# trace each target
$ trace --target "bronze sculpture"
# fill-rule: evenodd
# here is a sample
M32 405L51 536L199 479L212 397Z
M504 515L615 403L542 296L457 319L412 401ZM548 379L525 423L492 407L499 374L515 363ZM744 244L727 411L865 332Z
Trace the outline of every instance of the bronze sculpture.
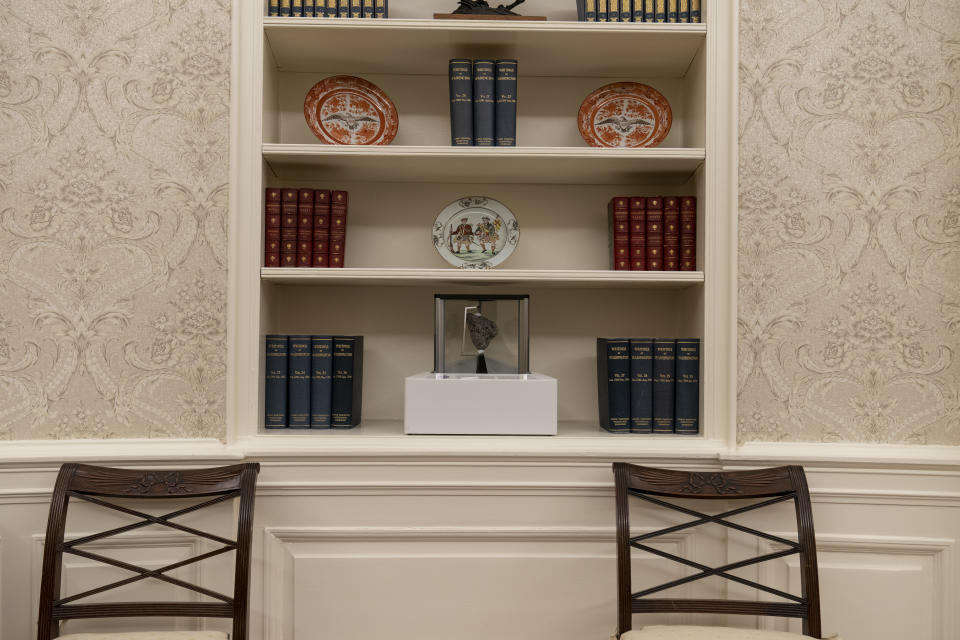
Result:
M452 12L455 14L493 15L518 15L511 10L522 3L526 0L517 0L506 6L499 4L496 8L490 7L486 0L459 0L459 7Z

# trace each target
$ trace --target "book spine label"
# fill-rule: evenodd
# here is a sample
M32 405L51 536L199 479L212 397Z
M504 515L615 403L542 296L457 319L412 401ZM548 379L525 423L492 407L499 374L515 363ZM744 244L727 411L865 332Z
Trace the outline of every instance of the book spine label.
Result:
M472 60L466 59L452 59L449 63L449 76L451 127L451 145L456 146L472 146L474 142L473 119L473 67Z
M631 22L633 13L631 0L620 0L620 22Z
M655 4L655 8L654 13L655 13L654 22L659 23L663 23L667 21L667 0L654 0Z
M265 413L264 420L265 429L287 428L287 383L289 354L288 349L288 338L284 335L267 335L265 340L266 346L265 361L264 400Z
M609 22L620 22L620 0L608 0L608 5L607 9L608 19Z
M280 9L279 0L269 0L268 9L268 16L280 16Z
M363 18L371 19L376 17L376 9L374 4L374 0L363 0Z
M646 271L646 217L645 213L646 203L646 198L640 197L634 197L629 200L629 222L630 270L637 271Z
M349 17L354 18L362 18L362 0L350 0Z
M663 269L663 223L664 215L662 198L647 198L646 223L647 230L646 245L646 270L651 271L658 271Z
M387 18L387 9L386 0L375 0L375 17L380 18Z
M292 0L279 0L280 8L280 17L290 17L292 14Z
M616 271L623 270L630 270L630 252L629 197L613 197L608 206L610 237L612 269Z
M633 0L633 7L632 20L637 23L644 22L645 20L644 0Z
M653 385L653 433L674 433L675 392L675 372L676 362L675 353L676 341L672 339L654 339Z
M690 23L699 23L702 21L701 0L690 0Z
M294 17L304 17L304 0L292 0L291 5L291 15Z
M331 336L311 336L311 408L310 427L316 429L327 429L331 427L332 373L333 340Z
M677 339L676 344L676 357L675 418L675 433L692 434L699 434L699 380L700 358L700 339Z
M297 254L297 267L312 267L313 228L314 222L314 189L301 189L298 193Z
M630 363L631 433L653 433L653 339L635 339L630 341Z
M597 9L597 0L586 0L585 5L585 9L584 13L586 22L597 22L598 18Z
M264 257L264 266L271 267L280 267L281 213L282 203L281 190L267 187L265 195L265 217L264 224L265 234Z
M474 142L476 146L495 146L495 62L491 60L475 60L473 66L473 94Z
M680 222L679 197L666 197L664 201L663 244L663 271L678 271L680 260Z
M597 22L609 22L608 14L608 10L609 4L608 0L597 0Z
M667 22L672 23L678 23L678 0L667 0Z
M680 221L680 271L696 271L696 234L697 220L696 197L690 196L681 198Z
M513 59L496 60L496 76L495 87L496 101L495 124L496 146L512 147L517 145L517 110L518 88L518 61Z
M655 22L655 6L656 0L644 0L644 22Z
M629 339L611 339L597 338L598 391L598 401L600 426L609 432L628 433L630 429L630 380Z
M690 0L679 0L678 18L678 22L683 23L688 23L690 20Z
M305 429L310 427L310 371L311 347L310 336L295 336L289 336L288 385L288 426L292 428Z
M333 359L332 402L331 406L332 416L331 424L333 428L349 428L360 423L360 400L359 393L360 373L357 366L362 357L362 339L358 337L338 337L333 337Z

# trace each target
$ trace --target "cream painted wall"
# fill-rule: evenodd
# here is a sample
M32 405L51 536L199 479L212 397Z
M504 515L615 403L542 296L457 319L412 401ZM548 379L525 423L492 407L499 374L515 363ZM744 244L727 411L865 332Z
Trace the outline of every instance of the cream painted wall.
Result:
M226 246L230 1L0 0L0 403L0 439L224 436ZM741 0L741 176L739 437L741 441L793 440L960 444L960 380L960 102L960 6L949 0L806 0L791 3Z

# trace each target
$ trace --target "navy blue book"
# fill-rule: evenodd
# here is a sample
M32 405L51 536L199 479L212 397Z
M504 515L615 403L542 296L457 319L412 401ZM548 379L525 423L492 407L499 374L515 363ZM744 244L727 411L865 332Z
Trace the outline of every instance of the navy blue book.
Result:
M597 22L597 10L598 0L585 0L585 21L590 22Z
M654 21L658 23L663 23L667 21L667 0L655 0L655 16Z
M363 13L362 17L366 19L371 19L376 17L376 11L374 3L374 0L363 0Z
M654 339L653 385L653 433L674 433L675 397L675 374L676 360L675 355L676 341L672 339Z
M638 23L643 22L645 19L644 0L633 0L633 15L632 20Z
M679 434L699 434L699 380L700 358L700 339L677 339L676 346L675 432Z
M630 380L629 339L613 339L597 338L598 402L600 426L608 431L616 433L630 433Z
M269 0L268 11L268 16L280 16L279 0Z
M264 398L264 425L266 429L287 428L287 386L288 364L288 339L286 335L266 335Z
M337 0L337 12L336 17L345 18L350 17L350 0Z
M475 60L473 66L473 100L474 136L475 146L495 146L495 62L491 60Z
M701 0L690 0L690 23L701 23Z
M690 16L690 0L679 0L678 23L688 23Z
M644 0L644 22L649 22L651 23L655 21L655 6L656 0Z
M608 5L607 9L609 22L620 22L620 0L608 0Z
M376 0L375 6L376 18L388 18L388 4L387 0Z
M349 17L354 18L362 18L363 14L362 9L362 0L350 0L350 10Z
M473 61L469 59L450 59L449 65L450 102L451 122L451 145L456 146L472 146L474 142L473 119Z
M279 4L280 14L281 17L291 17L291 12L292 0L279 0Z
M678 23L678 0L667 0L668 4L667 13L667 21L670 23Z
M630 391L631 407L630 411L631 419L630 424L632 433L653 433L653 339L631 339L630 344Z
M597 0L597 22L608 22L608 7L609 5L608 0Z
M305 429L310 428L310 370L311 348L310 336L290 335L289 342L287 396L288 428Z
M582 22L585 21L585 0L578 0L576 1L578 21Z
M314 429L329 429L332 425L332 411L331 407L332 397L332 369L333 339L329 336L311 336L311 391L310 404L311 410L310 427Z
M495 126L496 146L507 147L517 146L517 111L518 89L518 62L514 59L496 60L496 101Z
M341 429L353 427L361 423L363 336L334 336L333 341L332 421L332 428Z
M632 7L631 0L620 0L620 22L631 22L633 12Z
M304 0L291 0L291 15L294 17L303 17Z

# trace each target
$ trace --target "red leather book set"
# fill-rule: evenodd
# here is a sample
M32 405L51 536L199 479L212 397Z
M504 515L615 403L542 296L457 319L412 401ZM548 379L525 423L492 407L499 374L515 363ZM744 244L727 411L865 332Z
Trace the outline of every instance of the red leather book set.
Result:
M267 188L265 200L265 221L264 266L286 268L344 267L346 224L349 197L347 191L286 188Z

